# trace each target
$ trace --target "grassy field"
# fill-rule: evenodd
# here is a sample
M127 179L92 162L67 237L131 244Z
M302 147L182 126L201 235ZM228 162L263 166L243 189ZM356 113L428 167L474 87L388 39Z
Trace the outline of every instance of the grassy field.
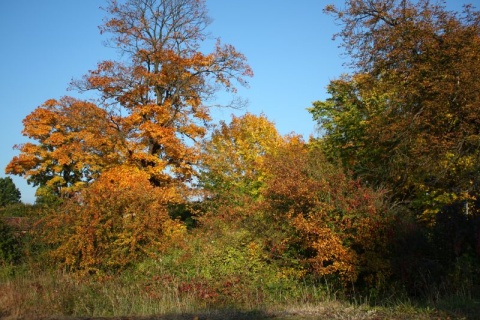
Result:
M31 273L32 271L3 267L0 283L0 319L155 319L324 319L480 319L480 301L467 295L420 302L415 302L405 297L391 297L372 302L368 297L340 297L338 293L328 291L326 287L317 287L301 285L294 291L286 292L281 290L267 293L265 289L258 287L256 291L238 284L240 290L234 294L220 296L205 286L192 283L192 288L187 288L184 279L165 274L153 278L142 275L137 276L127 275L106 279L84 278L80 279L64 273L56 272Z

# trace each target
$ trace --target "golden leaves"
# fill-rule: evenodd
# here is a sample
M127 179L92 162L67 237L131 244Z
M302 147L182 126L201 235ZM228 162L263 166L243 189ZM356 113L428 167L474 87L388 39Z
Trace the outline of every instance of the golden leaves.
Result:
M284 142L273 124L264 115L258 116L248 113L240 117L232 117L230 124L222 123L212 134L211 138L202 143L202 164L204 171L202 181L206 188L219 195L223 193L230 194L247 194L259 198L266 172L262 167L263 157L268 154L274 154L277 147Z
M213 53L204 53L197 50L204 39L203 29L208 23L204 1L190 0L157 3L153 1L140 2L128 0L121 4L111 1L107 10L111 15L100 31L110 33L115 44L128 55L121 61L102 61L80 81L74 82L73 86L83 91L94 90L99 93L98 104L67 97L57 100L48 100L25 118L23 134L35 142L19 146L20 155L12 159L6 172L26 176L29 182L41 187L40 192L66 196L70 199L62 215L68 228L59 231L58 254L69 268L93 271L100 269L104 252L112 252L113 259L107 258L107 264L122 267L142 252L146 252L166 239L159 236L163 231L172 240L184 231L182 224L167 220L165 203L177 201L181 188L186 189L194 174L199 155L198 150L191 145L206 134L210 111L204 102L213 95L219 86L233 91L233 80L245 84L243 78L252 74L245 58L231 46L222 46L218 43ZM51 217L51 227L62 229L55 217Z
M126 166L119 166L105 172L93 183L75 197L67 201L58 212L47 217L45 221L47 228L44 229L47 241L57 247L53 252L53 256L59 259L64 266L70 270L82 273L94 273L99 274L123 269L131 263L149 255L155 254L170 246L173 241L178 241L186 231L185 226L178 221L171 220L167 211L167 205L178 201L178 193L171 187L160 188L152 186L149 181L149 175L138 168Z

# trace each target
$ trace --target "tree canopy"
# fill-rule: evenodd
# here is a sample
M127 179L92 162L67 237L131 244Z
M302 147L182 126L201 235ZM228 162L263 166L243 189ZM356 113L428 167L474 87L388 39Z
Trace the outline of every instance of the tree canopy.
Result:
M91 90L97 92L99 98L93 102L81 101L68 97L57 100L49 100L25 118L23 135L36 141L17 146L21 154L13 158L5 172L25 176L33 185L47 186L56 194L69 193L96 178L105 170L118 165L127 165L139 168L148 174L152 183L158 187L190 180L199 157L189 140L194 141L204 136L206 132L206 125L210 120L208 98L221 88L235 92L235 82L246 85L245 78L253 74L243 55L230 45L222 45L218 39L212 53L202 53L199 47L207 37L206 30L209 21L205 1L191 0L129 0L123 3L112 0L105 9L109 15L100 31L111 35L110 43L119 49L123 58L117 61L104 61L81 79L73 82L71 87L81 90Z
M390 0L386 1L349 0L345 11L329 5L327 11L335 16L344 28L339 34L346 51L352 58L351 66L354 74L330 82L329 89L332 98L314 104L310 111L326 133L324 142L332 157L338 156L347 166L371 185L388 187L394 194L396 200L421 203L427 211L461 200L467 200L478 194L479 179L478 172L480 138L478 109L480 88L478 84L480 56L480 15L469 6L461 13L447 11L441 4L432 5L429 1Z
M229 124L223 122L212 132L211 136L204 140L201 145L202 153L200 183L203 189L209 192L216 202L228 195L232 197L245 195L256 198L260 195L267 173L262 167L265 156L274 154L279 147L286 141L278 132L274 124L263 115L258 116L248 113L239 117L233 116Z

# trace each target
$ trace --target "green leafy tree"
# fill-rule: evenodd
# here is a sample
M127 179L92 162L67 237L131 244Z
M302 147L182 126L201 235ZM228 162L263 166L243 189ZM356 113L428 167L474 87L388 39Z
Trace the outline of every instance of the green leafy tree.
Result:
M313 107L308 109L323 131L325 136L320 142L330 161L338 161L348 170L354 172L357 177L361 177L366 181L371 181L383 176L385 167L382 162L387 155L381 153L382 149L377 138L372 131L372 127L377 126L379 121L382 121L382 113L385 107L385 99L370 90L371 80L367 75L344 76L338 79L331 81L328 87L328 93L332 96L324 101L317 101L313 103Z
M461 267L455 262L466 257L469 262L468 268L477 269L480 250L479 236L480 140L480 117L478 111L480 85L477 80L480 75L480 13L467 5L461 13L447 11L443 5L424 0L348 0L342 10L329 5L326 10L337 18L343 28L339 34L346 52L351 58L351 74L331 82L329 86L330 98L316 102L310 110L325 134L318 142L324 149L330 160L338 160L365 184L375 187L385 187L396 219L396 226L389 249L392 257L391 261L395 275L410 292L417 292L431 286L434 282L441 283ZM430 274L427 278L419 279L418 274Z
M470 6L466 6L462 14L448 11L441 5L433 5L428 1L390 0L386 1L350 0L342 10L329 5L326 10L337 18L344 27L339 34L347 53L352 57L353 76L331 82L329 89L332 97L325 101L316 103L310 110L316 119L326 132L324 142L332 157L336 154L366 182L375 186L385 186L390 189L395 200L413 205L426 215L437 212L441 207L461 201L470 201L478 195L480 183L479 167L480 159L480 118L478 111L480 85L477 80L480 75L479 63L480 59L480 14Z
M17 187L15 185L13 181L10 177L6 177L4 178L0 178L0 207L4 207L10 204L14 204L22 202L21 201L21 193Z

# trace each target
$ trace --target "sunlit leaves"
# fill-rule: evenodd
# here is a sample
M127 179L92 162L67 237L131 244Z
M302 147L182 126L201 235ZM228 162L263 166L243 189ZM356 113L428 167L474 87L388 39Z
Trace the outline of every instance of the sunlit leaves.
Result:
M25 175L32 184L52 188L58 194L78 190L79 186L97 177L104 168L117 164L122 156L119 149L119 138L118 133L106 112L91 103L68 98L64 98L60 100L50 100L38 108L24 119L24 129L23 134L38 143L28 142L17 147L22 154L13 158L7 167L7 173Z
M89 187L64 203L57 211L46 218L44 227L46 240L55 247L53 254L67 269L82 273L95 273L100 274L117 270L121 270L133 262L148 256L152 256L172 245L186 230L185 226L179 222L170 219L167 210L168 204L174 203L179 200L177 191L172 187L155 187L150 184L148 174L136 168L120 166L103 173L100 178Z
M24 121L24 134L33 141L18 147L21 153L8 165L7 172L26 176L30 182L59 194L75 191L99 176L105 169L124 164L140 168L147 173L152 184L162 186L190 181L195 173L194 167L198 160L198 152L191 145L205 135L210 116L206 101L219 89L235 91L235 83L246 84L244 78L252 75L252 71L246 62L246 58L231 45L221 45L219 40L210 54L199 51L200 44L205 38L204 29L209 22L204 1L192 0L130 0L123 3L109 1L106 10L109 14L101 30L110 34L112 42L117 45L125 55L119 60L109 60L101 62L82 79L72 83L72 87L84 91L97 91L99 99L94 103L65 98L59 101L50 100L30 114Z
M280 136L272 122L262 115L258 116L248 113L240 117L233 116L229 124L222 122L219 127L214 130L211 136L202 143L202 174L200 180L202 186L211 193L214 198L221 197L238 197L244 195L258 199L267 173L262 168L265 155L273 155L279 146L284 142L284 138Z
M20 155L12 159L6 170L10 173L24 176L38 188L39 203L56 205L59 195L64 196L62 204L46 216L41 229L45 240L54 249L53 256L66 269L87 274L100 274L123 269L145 257L154 255L173 245L185 236L186 229L183 224L169 217L168 210L185 201L200 155L194 143L205 136L210 118L210 110L207 102L219 89L235 93L236 84L246 85L245 78L253 75L245 57L232 46L217 42L210 53L201 52L201 42L206 39L205 28L209 22L204 1L194 0L127 0L122 3L112 0L105 9L109 15L100 30L111 35L111 43L117 46L122 54L119 60L109 60L101 62L81 79L72 83L73 89L98 92L97 99L89 102L68 98L47 101L25 118L23 133L30 141L19 147Z

